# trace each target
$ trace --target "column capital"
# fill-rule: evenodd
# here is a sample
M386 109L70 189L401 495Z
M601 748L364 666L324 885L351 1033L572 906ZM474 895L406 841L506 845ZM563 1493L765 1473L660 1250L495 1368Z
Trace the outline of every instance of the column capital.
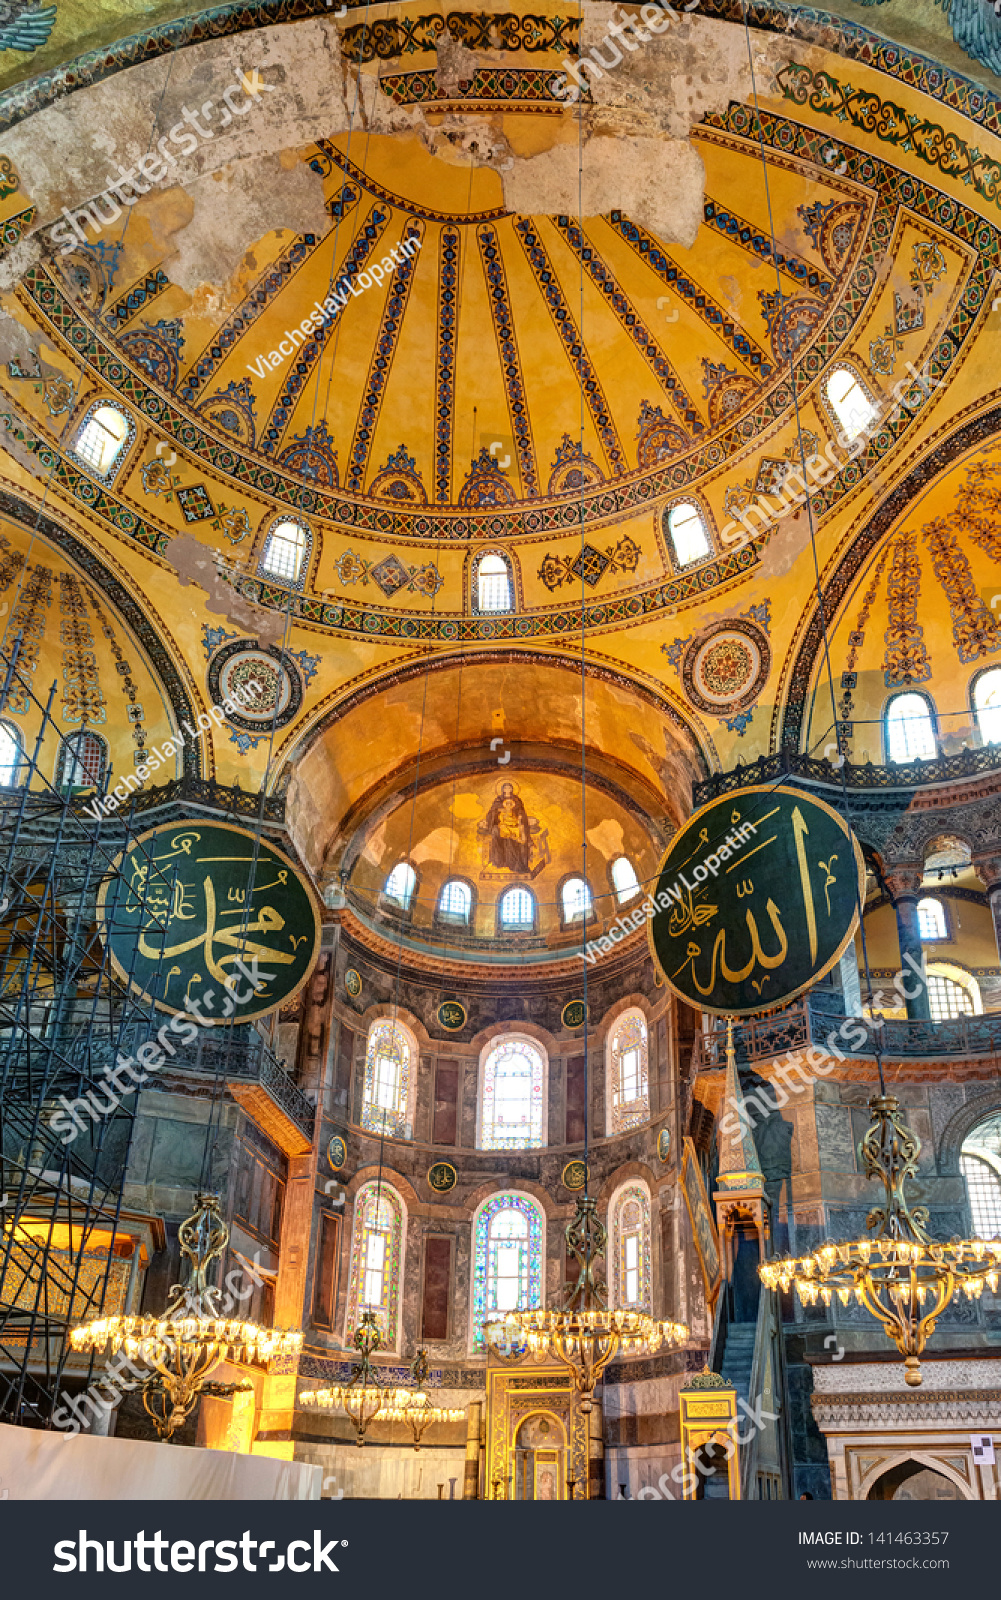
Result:
M892 900L895 905L901 899L909 898L918 899L923 876L923 867L918 865L897 865L885 871L884 878Z
M977 873L983 882L988 893L995 889L1001 889L1001 855L979 856L974 854L972 863Z

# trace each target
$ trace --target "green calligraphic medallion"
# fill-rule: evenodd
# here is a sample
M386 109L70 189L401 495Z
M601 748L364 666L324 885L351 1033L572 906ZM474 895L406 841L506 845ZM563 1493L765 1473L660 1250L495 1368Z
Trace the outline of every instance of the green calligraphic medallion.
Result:
M353 999L358 998L362 991L362 980L358 972L354 969L349 968L345 970L344 979L344 984L347 994Z
M437 1010L437 1018L440 1025L448 1031L458 1031L466 1024L467 1014L465 1009L460 1002L453 1000L441 1002Z
M584 1161L580 1159L573 1159L566 1164L561 1175L561 1181L568 1190L577 1191L584 1189L588 1178L588 1170Z
M342 1170L347 1158L347 1148L346 1141L343 1136L335 1134L330 1138L327 1148L327 1160L331 1169L336 1172Z
M564 1006L561 1015L562 1025L567 1029L575 1029L584 1025L586 1017L586 1006L583 1000L577 999L569 1002Z
M661 1162L667 1162L669 1158L671 1147L671 1134L669 1128L662 1128L658 1134L657 1147L657 1154Z
M650 948L668 986L694 1007L714 1014L736 1016L775 1010L805 990L834 967L854 934L864 896L864 865L861 850L844 821L828 804L792 787L755 786L734 791L702 807L675 836L661 864L656 889L657 910L649 925Z
M269 1014L293 997L308 981L320 951L321 911L312 891L291 859L269 841L231 823L166 824L144 833L117 859L98 891L98 924L117 975L162 1011L177 1014L194 1007L194 1017L207 1026L226 1022L243 1023Z
M446 1193L455 1187L457 1180L457 1171L448 1161L440 1161L435 1163L428 1169L427 1178L430 1188L437 1193Z

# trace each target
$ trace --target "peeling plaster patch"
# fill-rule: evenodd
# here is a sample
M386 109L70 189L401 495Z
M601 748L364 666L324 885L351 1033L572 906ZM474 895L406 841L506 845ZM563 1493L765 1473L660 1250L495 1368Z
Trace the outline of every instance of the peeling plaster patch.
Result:
M625 853L623 828L621 822L607 817L598 825L587 831L586 836L588 843L601 853L607 860L611 861Z
M0 449L16 461L34 478L48 477L50 469L41 462L37 454L29 450L27 440L19 440L13 432L14 427L19 427L27 433L32 440L36 437L27 422L17 414L13 407L9 408L0 418L0 425L3 431L0 440Z
M210 613L223 617L264 643L278 643L284 635L285 615L258 608L240 595L223 577L219 569L217 554L190 534L179 534L172 539L164 558L176 571L182 587L193 584L201 588L208 596L206 608Z
M480 64L480 57L446 32L438 40L436 50L438 64L435 73L435 83L438 93L453 96L460 92L460 82L471 83Z
M40 353L40 346L43 340L40 334L32 335L21 323L7 313L0 311L0 365L16 361L24 376L36 375L40 377L63 378L64 374L61 369L50 364ZM29 372L33 364L36 369L35 375Z
M703 219L704 165L698 152L689 142L639 137L592 137L586 144L582 177L577 145L563 145L526 160L519 161L502 174L505 202L512 210L525 214L567 214L595 218L617 207L666 242L693 246Z
M21 238L15 246L0 257L0 293L12 291L20 282L26 273L42 259L43 252L39 239L33 234Z

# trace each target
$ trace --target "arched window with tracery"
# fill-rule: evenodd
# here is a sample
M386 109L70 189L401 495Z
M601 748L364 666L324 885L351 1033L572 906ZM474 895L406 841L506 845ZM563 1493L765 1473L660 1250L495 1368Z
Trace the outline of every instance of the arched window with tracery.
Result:
M400 1293L403 1271L405 1206L394 1188L384 1180L368 1182L359 1189L355 1199L345 1336L348 1343L363 1314L370 1311L376 1315L387 1348L395 1349L398 1345Z
M267 534L258 568L259 575L273 578L296 589L301 589L308 569L312 548L312 534L308 525L294 518L285 517L273 523Z
M877 417L876 406L857 375L846 366L838 366L830 373L826 381L826 395L833 413L837 420L845 443L850 443L865 431Z
M535 900L530 890L516 885L504 891L499 902L499 919L501 931L521 931L534 929L535 919Z
M543 1146L545 1139L546 1058L539 1047L526 1038L510 1035L487 1047L481 1065L480 1123L478 1147L487 1150L524 1150Z
M967 1187L971 1210L974 1234L979 1238L992 1239L1001 1237L1001 1112L978 1124L965 1139L961 1148L960 1165Z
M692 502L681 500L670 506L666 519L666 528L676 567L685 568L707 558L712 552L711 540L702 514L698 506Z
M101 736L88 730L83 730L64 739L60 747L57 783L59 787L94 787L100 789L103 782L107 755L107 746Z
M471 1344L476 1351L485 1349L484 1320L518 1309L534 1309L542 1306L542 1273L544 1254L544 1229L541 1209L528 1195L518 1192L495 1194L480 1206L474 1220L474 1253L471 1321Z
M917 908L919 934L922 942L930 942L948 939L948 930L944 908L940 900L933 897L924 897L918 901Z
M400 1138L411 1138L416 1084L417 1047L412 1035L399 1023L383 1020L373 1023L369 1031L366 1055L361 1125L370 1131Z
M615 1309L644 1310L652 1314L651 1211L649 1190L643 1181L636 1179L621 1186L613 1195L609 1210L611 1249L611 1263L610 1304Z
M937 752L934 723L928 701L920 693L908 692L893 696L886 707L885 720L886 754L890 763L905 763L917 759L935 759Z
M117 474L122 464L126 450L136 436L136 425L130 413L116 402L107 401L97 403L89 409L72 446L72 453L85 464L92 474L109 483Z
M648 1035L645 1016L637 1007L624 1012L615 1022L609 1033L606 1048L607 1124L609 1134L622 1133L649 1120Z
M472 894L469 885L461 879L451 879L442 887L438 903L438 916L440 920L458 924L468 924L472 905Z

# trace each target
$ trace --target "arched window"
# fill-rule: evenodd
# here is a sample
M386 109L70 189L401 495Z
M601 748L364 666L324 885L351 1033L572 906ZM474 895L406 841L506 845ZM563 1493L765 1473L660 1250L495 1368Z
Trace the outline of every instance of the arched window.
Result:
M828 399L839 424L844 441L850 443L868 428L877 416L877 410L854 373L846 367L838 367L827 377L826 390Z
M543 1146L545 1138L546 1061L540 1049L528 1039L514 1035L505 1037L486 1049L481 1066L480 1126L478 1148L489 1150L524 1150Z
M617 1019L609 1033L606 1049L607 1124L609 1135L620 1133L646 1122L649 1117L648 1058L648 1037L645 1017L638 1008L632 1008Z
M920 938L924 941L944 940L949 936L944 908L939 900L932 898L925 898L918 901L917 910Z
M439 918L444 921L467 924L470 916L472 896L469 886L461 880L450 880L444 886L439 896L438 907Z
M934 759L937 753L934 726L928 702L921 694L906 692L893 697L887 706L885 717L887 759L894 763L903 763L918 759Z
M512 610L512 592L509 566L503 557L495 553L486 553L479 559L476 576L477 608L479 612L505 612Z
M267 535L258 570L260 575L275 578L294 587L301 587L304 578L312 543L312 536L307 526L295 519L283 518L273 524Z
M619 905L625 904L639 892L639 885L633 865L625 856L617 858L612 864L611 875L613 884Z
M386 880L383 893L386 898L395 901L405 910L409 909L416 884L416 874L409 862L403 861L395 865Z
M932 1021L943 1021L966 1015L974 1015L976 1010L973 996L967 988L953 978L929 971L926 975L930 1014Z
M573 877L566 880L562 886L561 894L564 924L584 919L592 914L593 906L591 891L589 886L583 878Z
M516 1309L536 1309L542 1306L543 1218L539 1206L524 1193L512 1192L494 1195L479 1208L474 1220L474 1247L471 1344L476 1351L485 1349L483 1321Z
M0 723L0 786L13 787L18 783L23 756L20 734L16 727L4 721Z
M643 1310L652 1314L652 1295L650 1197L646 1184L639 1180L631 1180L614 1192L609 1208L611 1244L611 1263L610 1304L613 1309Z
M979 674L974 683L973 697L979 735L984 745L1001 743L1001 668L992 668Z
M685 567L706 558L711 552L711 543L702 514L693 502L681 501L670 507L667 520L669 537L673 549L675 564L679 567Z
M57 786L70 788L100 788L103 781L107 754L107 748L101 736L87 730L74 734L63 740L60 747Z
M387 1349L397 1348L404 1247L404 1205L396 1191L384 1181L370 1181L360 1188L355 1199L348 1298L344 1340L349 1343L362 1314L368 1311L375 1313Z
M975 1127L963 1142L960 1159L961 1169L967 1185L974 1233L979 1238L992 1239L1001 1237L1001 1114L995 1114Z
M370 1027L367 1046L361 1124L371 1131L402 1138L412 1138L413 1103L415 1098L417 1050L415 1040L401 1024L388 1021L377 1021Z
M529 890L522 887L514 887L505 891L500 900L499 907L499 916L501 928L506 931L533 928L535 918L535 907L534 898Z
M109 481L121 461L126 445L135 435L135 425L130 415L122 408L114 404L100 403L90 409L73 444L73 453L99 477Z

